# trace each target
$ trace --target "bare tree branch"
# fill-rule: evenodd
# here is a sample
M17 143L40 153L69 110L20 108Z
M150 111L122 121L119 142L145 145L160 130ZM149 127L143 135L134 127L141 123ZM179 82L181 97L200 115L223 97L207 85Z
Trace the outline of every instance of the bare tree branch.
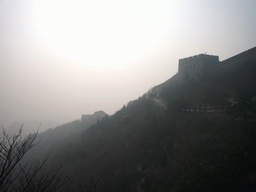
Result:
M31 163L29 161L23 165L19 164L21 160L28 151L39 143L41 141L35 142L38 132L29 135L24 138L22 136L22 130L23 126L21 126L18 133L13 135L8 135L2 126L3 131L2 138L0 138L0 192L9 192L13 191L18 192L35 191L42 192L46 191L52 192L56 191L70 180L71 178L62 179L61 170L61 166L53 173L51 168L46 172L40 172L46 163L47 159L40 163L35 161Z

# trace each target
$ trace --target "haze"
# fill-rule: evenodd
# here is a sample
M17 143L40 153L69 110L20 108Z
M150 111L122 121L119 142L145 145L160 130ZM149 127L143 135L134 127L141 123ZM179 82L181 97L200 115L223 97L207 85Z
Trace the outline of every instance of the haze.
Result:
M26 0L8 1L0 0L0 9L0 125L9 126L13 121L36 120L46 120L50 119L60 123L67 122L80 118L82 114L91 114L98 110L102 110L111 115L129 101L140 97L152 87L167 80L177 72L178 59L206 52L212 55L218 55L223 60L255 46L256 42L256 0L239 1L232 0L193 0L176 1L166 0L137 0L132 1L96 0L92 1L72 0L61 1L57 0Z

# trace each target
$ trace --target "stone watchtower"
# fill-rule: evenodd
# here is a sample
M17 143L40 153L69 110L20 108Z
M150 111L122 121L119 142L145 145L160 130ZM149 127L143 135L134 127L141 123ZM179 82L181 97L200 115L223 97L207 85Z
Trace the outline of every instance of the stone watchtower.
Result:
M201 54L187 58L179 59L179 64L178 73L182 73L187 74L192 77L195 78L200 74L202 74L206 72L210 67L215 65L219 63L219 57L217 56L210 55L204 54Z

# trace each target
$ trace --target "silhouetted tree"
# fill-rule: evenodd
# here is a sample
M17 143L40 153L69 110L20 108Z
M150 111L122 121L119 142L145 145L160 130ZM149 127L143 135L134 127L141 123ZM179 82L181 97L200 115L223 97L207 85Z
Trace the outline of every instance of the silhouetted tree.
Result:
M22 126L18 133L13 135L7 134L3 127L3 133L0 139L0 192L11 191L41 191L55 191L65 184L67 182L68 178L61 180L61 176L60 171L61 167L54 173L50 170L47 172L41 171L47 161L45 159L42 163L36 162L22 164L20 163L25 154L39 142L35 142L38 133L29 134L27 137L23 138L21 132L22 134Z

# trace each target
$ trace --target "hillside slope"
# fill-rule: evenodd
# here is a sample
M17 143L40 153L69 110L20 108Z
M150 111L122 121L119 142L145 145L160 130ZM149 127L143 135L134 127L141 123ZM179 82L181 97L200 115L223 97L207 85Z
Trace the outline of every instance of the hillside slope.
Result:
M64 138L61 138L43 153L45 157L49 155L49 163L53 165L63 165L63 174L68 176L76 173L74 178L67 188L61 190L64 191L102 191L222 191L256 191L256 168L255 164L256 158L256 108L255 104L256 92L255 82L256 62L250 62L237 64L228 68L223 65L202 76L195 80L186 75L178 74L142 97L130 102L112 116L106 116L86 129L80 129L81 121L73 122L69 125L59 127L60 132L66 129L72 132ZM166 104L167 109L156 104L156 99L160 99ZM76 128L79 132L73 133ZM56 140L59 135L55 135Z
M141 98L121 110L113 116L105 118L85 131L79 141L73 142L66 140L66 142L52 159L53 163L65 165L65 169L70 175L72 170L77 170L76 178L72 186L74 191L90 190L94 190L94 186L91 178L95 181L101 181L96 185L97 191L190 191L241 191L245 189L251 190L253 185L256 181L253 176L255 174L256 168L254 163L256 159L255 149L256 149L255 115L251 118L240 120L234 120L233 116L225 113L201 113L179 111L169 112L155 105L151 99Z
M64 139L65 140L68 136L70 140L72 136L74 141L77 140L74 138L78 137L79 133L85 130L93 124L108 114L104 113L106 112L100 111L90 115L83 115L82 117L86 116L87 118L86 120L82 119L83 120L78 120L58 126L54 128L51 128L42 133L38 134L37 138L38 139L34 142L39 143L29 151L25 156L23 160L23 162L32 161L30 160L38 159L42 160L48 157L47 151L55 149L57 150L60 145L62 145Z

